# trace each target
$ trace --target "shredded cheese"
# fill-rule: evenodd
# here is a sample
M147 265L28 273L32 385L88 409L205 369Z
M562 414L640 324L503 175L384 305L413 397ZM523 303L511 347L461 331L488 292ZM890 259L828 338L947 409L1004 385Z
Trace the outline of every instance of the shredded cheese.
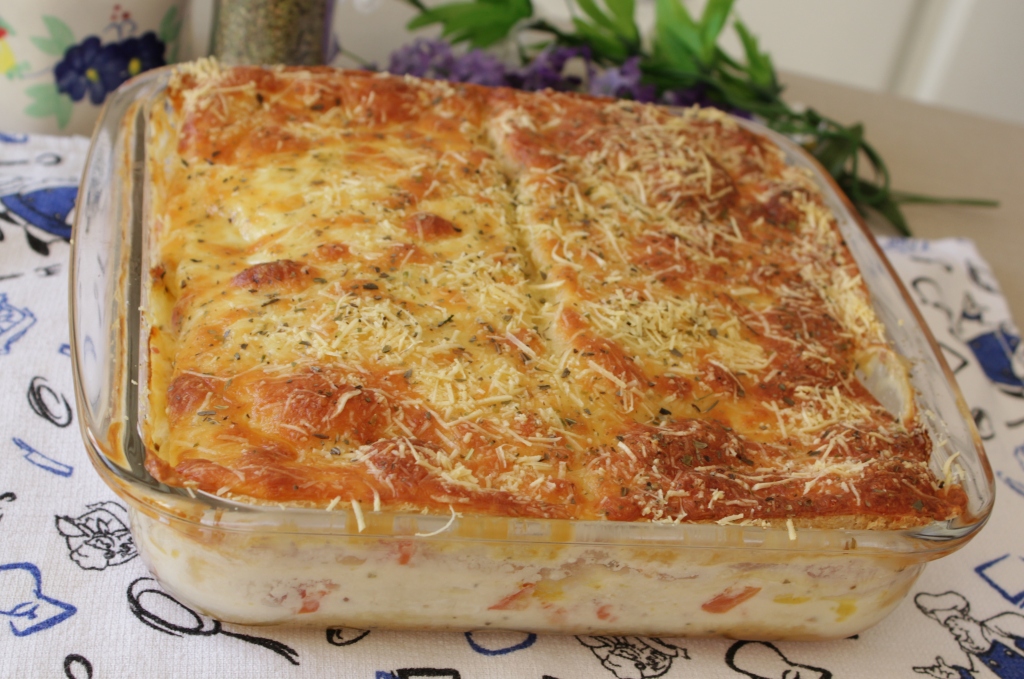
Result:
M147 319L152 323L149 444L167 466L204 492L235 493L204 461L228 470L261 501L335 507L348 496L360 532L366 528L358 497L373 497L373 509L444 511L499 512L565 518L754 524L788 518L825 510L869 514L877 493L870 480L898 474L903 516L918 517L915 502L928 487L931 512L956 484L956 453L942 464L943 489L927 467L928 443L915 416L906 368L889 347L862 278L820 193L805 173L787 165L782 152L715 111L690 110L678 115L634 102L597 102L554 93L490 95L488 90L382 75L367 79L338 73L274 70L251 80L204 60L172 76L170 105L154 107L151 162L153 247ZM892 413L855 383L866 371L896 395Z

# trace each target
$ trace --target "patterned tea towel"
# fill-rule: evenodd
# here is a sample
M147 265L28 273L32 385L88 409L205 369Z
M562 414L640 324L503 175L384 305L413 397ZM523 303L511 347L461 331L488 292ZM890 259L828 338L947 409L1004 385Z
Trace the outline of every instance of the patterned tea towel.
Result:
M1024 678L1024 511L1024 350L996 281L970 241L884 239L882 244L934 332L966 396L997 477L997 503L988 527L962 550L927 567L912 592L891 616L857 637L833 642L750 642L715 639L552 636L505 632L415 633L337 629L246 628L205 618L163 593L137 557L124 506L91 469L75 419L68 339L67 280L70 229L77 183L87 147L86 139L0 135L0 677L160 677L388 679L441 678L579 679L865 677Z

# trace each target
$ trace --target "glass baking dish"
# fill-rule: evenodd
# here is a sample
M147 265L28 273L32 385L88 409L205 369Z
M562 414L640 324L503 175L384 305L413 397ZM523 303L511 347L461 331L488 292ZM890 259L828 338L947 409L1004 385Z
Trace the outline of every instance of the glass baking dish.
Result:
M749 639L826 639L850 636L878 622L902 600L927 562L960 549L985 524L994 500L993 477L970 414L930 333L871 236L833 183L798 145L754 123L743 123L782 146L791 162L810 170L836 216L895 349L909 360L919 408L935 445L930 465L938 477L952 467L969 499L965 513L956 519L903 530L793 529L693 523L667 524L429 515L366 511L343 505L333 511L246 504L160 483L147 472L140 425L146 409L139 385L146 385L147 333L140 314L146 270L145 189L145 110L166 85L170 72L162 69L133 80L109 98L94 136L83 180L73 239L71 285L71 334L79 421L92 462L102 477L129 505L133 532L140 554L161 584L183 602L218 619L237 623L465 630L487 627L549 633L691 636L718 635Z

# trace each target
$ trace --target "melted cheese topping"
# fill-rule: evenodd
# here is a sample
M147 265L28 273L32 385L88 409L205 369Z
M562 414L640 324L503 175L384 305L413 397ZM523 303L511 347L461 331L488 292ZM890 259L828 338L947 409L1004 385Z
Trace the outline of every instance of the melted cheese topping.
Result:
M817 189L804 173L785 164L779 149L717 112L692 109L679 115L657 107L554 93L535 94L328 69L230 69L205 61L179 70L152 118L149 166L153 264L147 315L150 325L150 471L166 482L257 501L360 507L617 520L749 522L771 520L894 526L947 518L963 510L963 491L935 478L928 468L931 444L909 400L891 415L856 378L858 368L870 365L874 383L897 383L891 394L910 394L906 371L888 347L857 270Z

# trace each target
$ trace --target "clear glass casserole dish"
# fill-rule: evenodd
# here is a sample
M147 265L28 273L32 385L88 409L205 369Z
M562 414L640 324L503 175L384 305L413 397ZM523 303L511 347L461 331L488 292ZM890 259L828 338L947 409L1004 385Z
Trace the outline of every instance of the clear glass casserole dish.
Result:
M144 303L148 237L145 226L146 107L165 88L170 72L161 70L132 81L109 99L96 132L84 175L73 240L71 290L72 345L79 419L92 461L105 481L129 504L137 547L161 585L182 601L218 619L238 623L466 630L485 627L573 634L716 635L754 639L824 639L850 636L879 621L901 601L927 562L959 549L984 525L993 504L994 481L973 422L931 335L868 232L835 186L798 145L753 124L748 125L783 148L790 162L810 170L835 215L895 350L910 361L917 404L934 444L930 467L938 478L953 468L967 496L967 510L958 518L905 530L794 529L693 523L668 524L489 517L454 517L363 510L342 504L333 511L245 504L157 482L145 468L146 450L140 428L144 417L148 333L140 309Z

